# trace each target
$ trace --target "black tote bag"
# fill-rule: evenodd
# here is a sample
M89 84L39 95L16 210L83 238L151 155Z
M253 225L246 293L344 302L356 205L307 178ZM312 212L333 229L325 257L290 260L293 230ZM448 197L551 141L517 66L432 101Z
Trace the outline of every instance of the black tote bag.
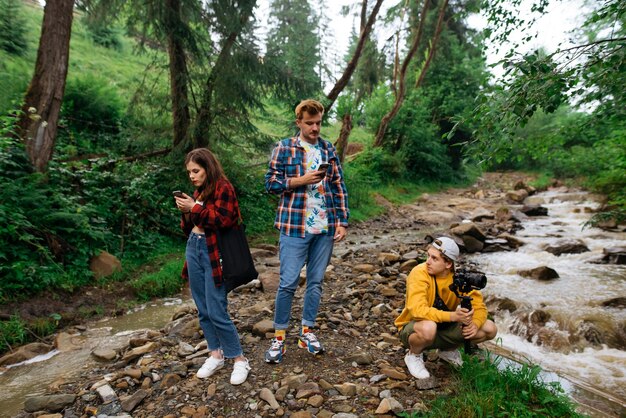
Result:
M258 273L254 265L245 233L245 225L241 224L232 228L217 230L217 241L220 253L223 278L227 293L238 287L248 283L258 277Z

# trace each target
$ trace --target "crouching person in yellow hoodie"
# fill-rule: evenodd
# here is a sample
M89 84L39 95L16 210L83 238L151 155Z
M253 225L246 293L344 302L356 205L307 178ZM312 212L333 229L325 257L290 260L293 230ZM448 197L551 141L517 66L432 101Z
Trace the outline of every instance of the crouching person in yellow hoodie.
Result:
M399 329L401 343L410 350L405 357L405 362L411 375L418 379L425 379L431 376L423 363L422 352L428 349L439 349L439 357L453 365L462 366L462 360L458 348L468 339L475 344L495 338L497 329L493 321L487 319L487 310L481 294L478 290L473 290L468 294L472 299L472 310L459 307L461 300L449 287L453 282L454 264L459 260L460 252L456 243L450 238L442 237L434 240L428 248L428 256L427 261L415 267L407 278L405 307L394 323Z

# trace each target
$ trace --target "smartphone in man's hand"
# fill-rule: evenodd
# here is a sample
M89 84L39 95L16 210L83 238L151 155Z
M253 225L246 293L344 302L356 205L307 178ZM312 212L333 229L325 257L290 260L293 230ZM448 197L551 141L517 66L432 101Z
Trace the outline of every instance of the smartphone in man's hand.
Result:
M325 171L329 168L330 164L328 163L323 163L319 165L318 170L319 171Z

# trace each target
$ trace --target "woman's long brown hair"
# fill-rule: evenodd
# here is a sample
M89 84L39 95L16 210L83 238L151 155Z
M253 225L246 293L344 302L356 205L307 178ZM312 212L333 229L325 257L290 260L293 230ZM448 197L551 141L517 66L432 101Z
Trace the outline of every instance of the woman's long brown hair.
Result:
M208 197L213 195L218 181L226 176L220 163L214 154L208 148L197 148L188 153L185 159L185 168L189 162L193 162L203 168L206 172L206 178L204 183L198 189L199 193L198 200L205 202Z

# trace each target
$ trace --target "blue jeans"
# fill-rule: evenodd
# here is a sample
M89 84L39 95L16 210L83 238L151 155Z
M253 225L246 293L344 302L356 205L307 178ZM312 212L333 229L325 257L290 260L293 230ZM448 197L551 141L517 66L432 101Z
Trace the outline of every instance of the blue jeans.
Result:
M300 272L305 263L307 264L306 275L306 287L303 310L302 325L314 326L321 298L323 277L332 253L334 241L332 235L322 234L317 235L306 233L304 238L287 236L281 233L279 246L280 256L280 282L275 302L274 328L280 330L288 328L291 314L292 301L299 282Z
M205 235L191 232L189 236L186 249L186 257L191 293L198 310L199 322L208 345L208 349L212 351L222 348L225 358L234 358L243 354L237 330L230 317L227 308L227 299L225 286L216 287L212 274L212 269L209 258Z

